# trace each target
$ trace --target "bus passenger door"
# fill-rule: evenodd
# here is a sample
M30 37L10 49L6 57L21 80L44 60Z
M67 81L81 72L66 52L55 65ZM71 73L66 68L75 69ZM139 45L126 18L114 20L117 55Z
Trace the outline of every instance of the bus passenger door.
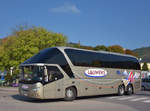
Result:
M59 68L58 68L55 66L47 66L47 69L48 81L45 86L44 90L44 94L45 98L59 98L63 97L63 92L62 94L63 88L63 75L60 71Z
M64 77L62 73L61 73L59 69L58 69L56 73L54 74L55 82L55 87L56 85L55 90L55 97L58 98L63 98L63 77Z

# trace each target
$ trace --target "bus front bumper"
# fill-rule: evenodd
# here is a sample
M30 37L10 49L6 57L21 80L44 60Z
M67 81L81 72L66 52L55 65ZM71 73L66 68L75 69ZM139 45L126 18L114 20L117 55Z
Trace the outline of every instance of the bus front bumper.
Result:
M28 97L32 98L43 99L43 87L41 83L37 83L35 84L19 84L19 94L22 96Z

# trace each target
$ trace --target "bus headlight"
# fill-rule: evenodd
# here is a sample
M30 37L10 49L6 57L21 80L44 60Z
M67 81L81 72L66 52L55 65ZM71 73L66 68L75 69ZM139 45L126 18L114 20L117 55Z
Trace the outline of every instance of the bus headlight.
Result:
M39 87L31 89L35 92L36 92L41 88Z

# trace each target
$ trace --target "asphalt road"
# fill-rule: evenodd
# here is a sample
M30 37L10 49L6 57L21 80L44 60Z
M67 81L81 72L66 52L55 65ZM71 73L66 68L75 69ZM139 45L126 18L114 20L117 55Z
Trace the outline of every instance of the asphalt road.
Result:
M99 110L104 111L148 111L150 107L150 91L141 91L138 93L131 96L122 96L110 95L90 97L86 97L78 98L74 101L70 102L66 102L61 99L54 100L48 99L50 100L38 100L22 97L18 95L18 92L16 88L0 88L0 111L101 111Z

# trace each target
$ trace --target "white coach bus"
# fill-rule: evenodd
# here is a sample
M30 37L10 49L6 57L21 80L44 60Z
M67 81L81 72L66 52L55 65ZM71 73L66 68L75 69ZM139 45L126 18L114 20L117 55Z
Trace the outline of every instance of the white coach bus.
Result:
M76 97L85 96L101 95L108 94L117 94L121 96L125 94L131 95L141 89L141 75L140 66L139 62L137 58L129 55L120 54L116 53L100 51L93 51L81 49L65 47L55 47L53 48L47 48L41 51L20 65L21 73L19 84L19 92L21 96L25 96L33 98L43 99L58 98L63 98L66 100L74 100Z

